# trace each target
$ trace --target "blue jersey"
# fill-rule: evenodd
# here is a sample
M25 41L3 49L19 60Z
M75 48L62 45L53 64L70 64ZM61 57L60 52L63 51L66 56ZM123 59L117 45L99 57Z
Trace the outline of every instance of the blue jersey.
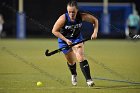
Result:
M65 37L71 41L73 43L79 42L79 41L83 40L83 38L81 34L80 30L82 26L82 19L80 15L80 13L78 13L75 20L74 21L74 22L71 21L69 16L68 13L65 13L65 16L66 20L64 26L61 28L60 33ZM68 46L66 42L59 38L58 37L59 48L65 47ZM66 49L62 51L64 54L68 53L70 49Z
M80 13L77 13L76 20L75 18L74 22L71 21L69 16L68 13L65 13L65 16L66 20L64 26L61 28L60 33L65 36L65 37L69 39L73 38L77 38L80 34L80 30L82 26L82 19Z

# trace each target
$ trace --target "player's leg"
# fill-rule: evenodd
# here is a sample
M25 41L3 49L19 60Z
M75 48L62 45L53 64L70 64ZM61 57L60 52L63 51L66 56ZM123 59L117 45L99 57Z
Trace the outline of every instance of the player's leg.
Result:
M80 67L82 71L84 76L85 76L86 82L87 82L88 86L93 86L94 84L93 80L92 80L90 72L90 68L88 62L85 58L84 53L84 45L85 44L81 43L77 45L73 48L76 55L77 59L80 63Z
M67 64L72 75L72 84L75 85L77 84L76 75L77 77L76 66L76 59L75 54L74 54L72 49L66 49L62 51L64 53L65 57L67 60ZM59 48L66 47L67 46L66 41L65 43L62 39L58 38L58 40Z
M73 49L75 54L78 61L79 62L83 61L84 59L85 61L84 50L84 44L82 43L79 44L74 46Z
M74 65L76 61L74 60L76 59L75 54L74 54L72 49L65 49L62 51L68 61L68 65ZM68 46L66 42L59 38L58 37L58 42L59 48L67 47ZM74 55L74 56L73 57L73 55Z
M76 66L76 56L73 51L72 49L66 49L62 51L64 53L65 57L67 60L67 64L72 75L72 84L75 85L77 84L76 75L77 77ZM60 48L68 46L67 45L62 39L58 38L59 49Z
M72 74L71 79L73 85L77 85L77 80L76 76L77 78L76 65L76 56L73 51L72 49L66 54L65 55L65 56L67 60L67 64L70 70L71 74Z

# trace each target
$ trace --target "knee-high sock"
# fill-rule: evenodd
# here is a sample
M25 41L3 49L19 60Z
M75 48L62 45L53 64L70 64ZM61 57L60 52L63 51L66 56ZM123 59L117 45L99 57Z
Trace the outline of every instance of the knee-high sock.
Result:
M77 75L76 68L76 63L72 65L70 65L67 61L67 64L69 68L72 75Z
M86 80L92 79L91 78L89 65L87 60L83 60L85 61L80 62L80 67L82 71L84 76L85 76Z

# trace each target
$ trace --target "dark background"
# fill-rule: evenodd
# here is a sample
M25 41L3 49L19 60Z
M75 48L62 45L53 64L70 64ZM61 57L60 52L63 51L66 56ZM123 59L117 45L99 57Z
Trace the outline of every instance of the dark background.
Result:
M26 31L27 38L30 37L52 37L51 28L52 30L53 25L59 16L66 12L66 5L69 0L24 0L24 10L26 14L26 19L27 25L26 23L27 29L27 33ZM16 13L18 9L18 0L0 0L0 12L3 16L5 21L4 26L3 32L4 30L5 32L7 37L16 37ZM114 2L125 3L134 3L136 4L136 8L140 15L140 2L139 4L138 0L109 0L109 2L116 3ZM102 0L76 0L79 2L98 2L102 3L104 1Z

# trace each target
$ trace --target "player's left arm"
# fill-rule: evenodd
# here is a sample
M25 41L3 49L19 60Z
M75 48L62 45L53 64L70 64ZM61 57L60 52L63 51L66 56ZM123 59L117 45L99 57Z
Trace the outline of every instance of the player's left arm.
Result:
M92 23L94 27L94 30L92 36L91 34L91 39L96 39L97 38L98 28L98 19L92 15L87 13L83 13L81 14L82 16L82 20L88 22Z

